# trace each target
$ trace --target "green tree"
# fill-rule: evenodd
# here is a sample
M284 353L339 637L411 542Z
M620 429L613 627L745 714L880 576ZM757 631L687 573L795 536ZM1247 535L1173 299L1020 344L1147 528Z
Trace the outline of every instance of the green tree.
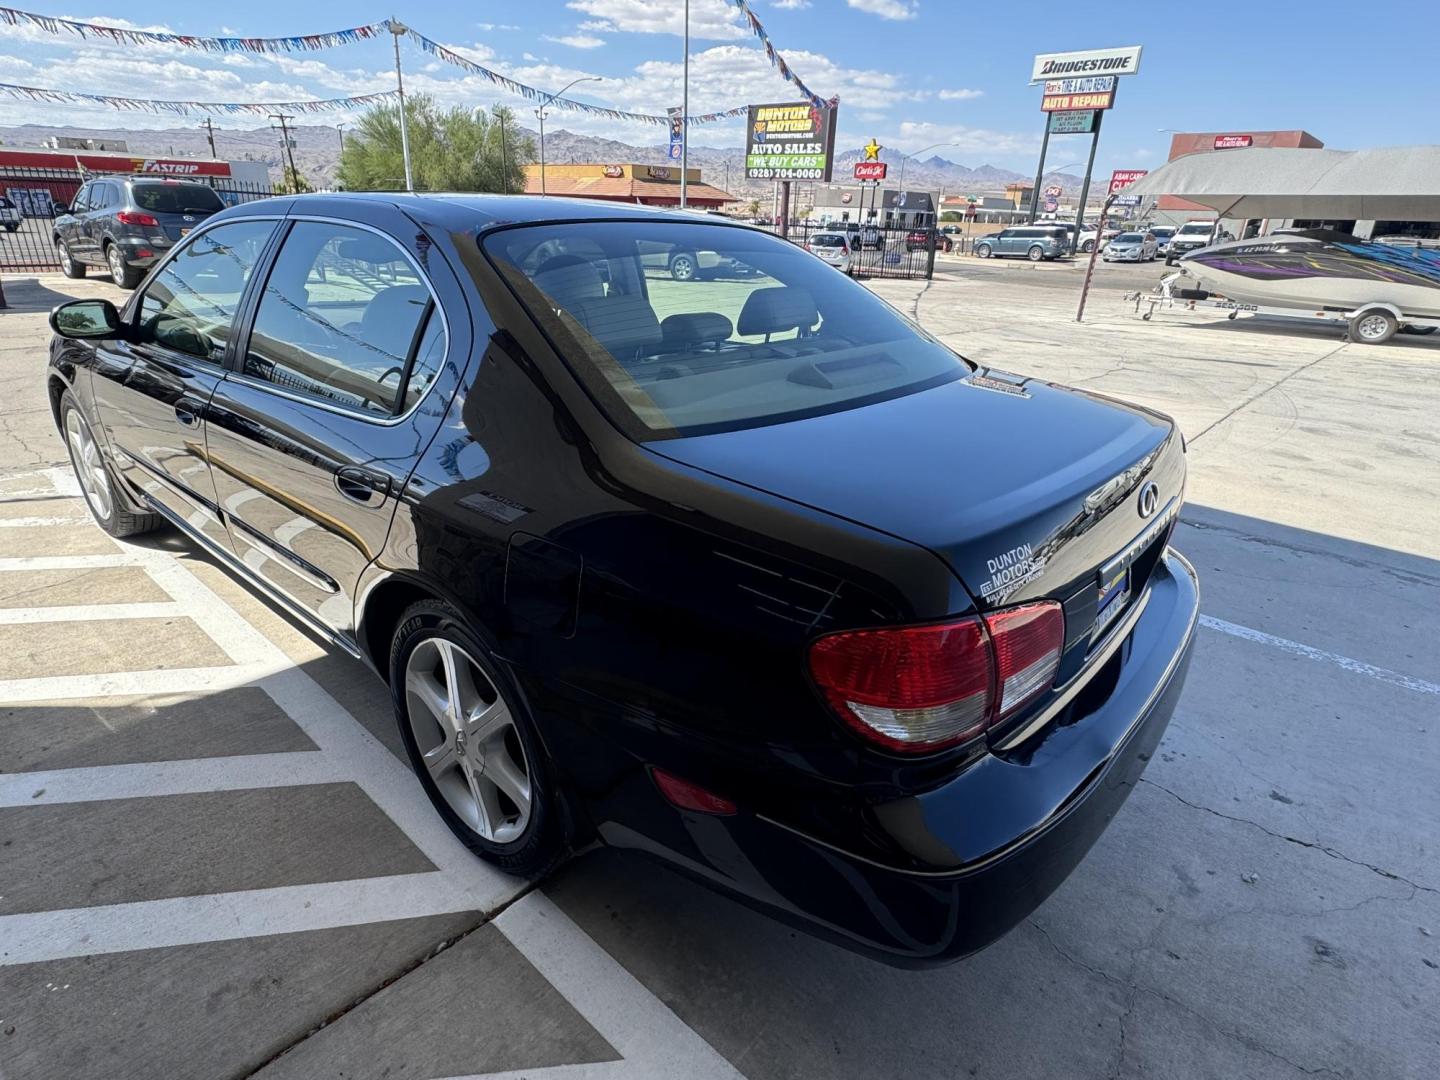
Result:
M282 179L274 186L275 194L301 194L311 192L313 188L304 176L287 163L282 164Z
M520 131L511 109L495 105L488 112L457 107L442 111L429 95L412 95L405 99L413 178L417 190L442 191L514 192L524 191L524 165L535 158L534 142ZM349 190L399 190L404 188L404 167L398 103L373 107L358 120L355 133L346 140L339 168L339 180Z

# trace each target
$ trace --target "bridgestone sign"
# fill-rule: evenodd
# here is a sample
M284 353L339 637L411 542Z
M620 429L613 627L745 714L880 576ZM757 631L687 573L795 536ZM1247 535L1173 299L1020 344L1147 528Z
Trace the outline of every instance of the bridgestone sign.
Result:
M1142 46L1125 47L1054 54L1043 54L1035 56L1031 84L1054 79L1109 75L1114 76L1136 74L1139 69Z

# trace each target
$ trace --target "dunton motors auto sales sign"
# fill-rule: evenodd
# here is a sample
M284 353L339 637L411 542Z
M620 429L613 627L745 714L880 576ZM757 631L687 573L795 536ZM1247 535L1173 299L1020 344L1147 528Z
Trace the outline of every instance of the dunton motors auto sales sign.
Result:
M1035 55L1031 81L1032 84L1048 80L1094 76L1115 76L1136 74L1139 68L1142 46L1123 47L1052 54Z

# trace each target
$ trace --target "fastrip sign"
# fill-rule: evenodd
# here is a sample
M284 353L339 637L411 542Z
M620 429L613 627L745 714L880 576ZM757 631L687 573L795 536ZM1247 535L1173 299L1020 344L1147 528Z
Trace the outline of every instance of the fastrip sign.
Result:
M1136 74L1139 68L1142 46L1125 47L1039 55L1034 58L1031 83L1057 79L1072 79L1096 76L1112 76Z

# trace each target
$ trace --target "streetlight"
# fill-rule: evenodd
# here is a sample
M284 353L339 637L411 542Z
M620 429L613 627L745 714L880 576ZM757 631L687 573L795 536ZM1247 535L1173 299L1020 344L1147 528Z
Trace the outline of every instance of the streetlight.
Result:
M546 107L558 97L579 83L589 81L602 81L600 77L590 76L577 78L546 98L536 110L536 114L539 121L539 146L541 190L542 196L546 195L546 182L544 140L544 124Z
M502 170L501 177L502 193L508 194L508 156L505 129L505 112L503 108L497 112L497 120L500 131L500 147ZM478 118L487 112L484 106L474 106L472 110L472 118Z
M922 148L910 154L901 153L902 160L899 181L899 189L903 192L904 188L903 184L903 180L906 162L912 157L916 157L920 154L930 150L944 146L956 146L960 144L949 141L941 141Z

